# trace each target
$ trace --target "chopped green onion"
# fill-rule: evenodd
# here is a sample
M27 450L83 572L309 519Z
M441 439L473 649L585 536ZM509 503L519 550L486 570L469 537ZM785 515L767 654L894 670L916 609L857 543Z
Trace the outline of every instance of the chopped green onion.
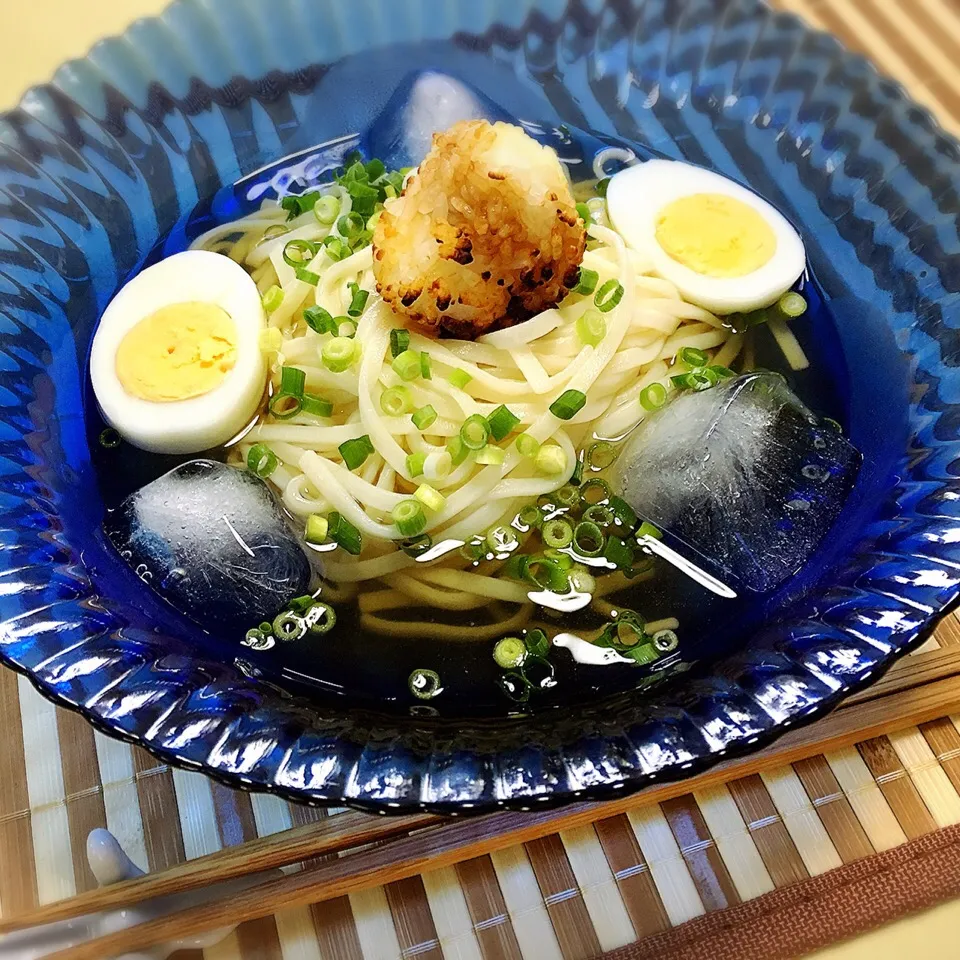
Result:
M553 548L544 548L543 555L559 563L563 569L569 572L574 566L574 562L571 556L566 552L561 549Z
M574 469L569 482L577 487L582 482L584 466L584 456L582 450L577 457Z
M615 518L613 512L608 506L601 504L595 504L586 508L582 515L582 519L595 523L602 528L607 528L613 525Z
M467 542L460 549L460 555L466 560L472 563L478 563L486 554L486 550L482 543L478 542Z
M247 459L247 465L249 470L258 476L265 479L273 473L279 463L275 454L265 444L257 443L252 446L248 452Z
M570 508L577 506L579 504L580 496L579 487L571 483L565 484L549 495L560 506Z
M262 304L265 311L268 315L273 313L282 305L284 297L283 290L275 284L270 286L262 296Z
M420 374L420 359L418 353L412 350L406 349L394 358L391 365L394 371L401 380L407 381L411 381L417 378Z
M530 655L519 670L522 676L532 689L545 689L555 685L555 668L547 659Z
M525 554L512 553L509 557L501 569L500 573L505 577L515 580L524 581L526 578L526 570L531 558Z
M264 232L258 244L276 239L290 232L290 228L283 224L274 224L267 228Z
M413 397L410 389L404 386L394 386L383 391L380 400L380 406L383 413L389 416L400 416L409 412L413 406Z
M649 412L653 412L659 409L665 404L667 397L667 392L665 387L659 382L655 382L648 385L641 390L639 399L642 407Z
M438 415L435 409L432 405L428 404L416 410L413 414L411 419L414 425L420 430L424 430L431 426L437 420Z
M595 347L601 343L606 334L606 320L602 314L595 310L589 310L577 319L575 327L578 337L584 345Z
M322 243L328 256L335 262L345 259L351 252L349 247L341 238L331 235L323 239Z
M591 478L582 484L580 491L580 499L582 504L586 507L603 502L608 501L612 495L612 491L610 485L605 481L598 478Z
M579 277L577 285L573 289L573 293L580 294L586 296L591 294L595 291L599 278L599 273L593 270L581 267L579 273Z
M400 328L395 328L390 331L390 341L391 355L394 359L409 349L410 339L410 334L406 329Z
M527 655L527 649L522 639L515 637L506 637L498 641L493 650L493 657L498 666L507 669L519 667Z
M568 579L572 590L582 593L593 594L596 589L596 581L592 574L581 565L577 564L575 568L568 573ZM566 553L560 555L570 559Z
M318 514L311 514L307 519L305 529L304 539L309 543L317 545L322 544L327 538L329 526L327 519Z
M280 207L288 213L287 220L289 221L294 219L301 214L300 196L287 196L280 199Z
M346 338L351 338L355 337L357 330L357 324L351 319L344 317L336 318L337 326L337 335Z
M627 570L632 567L634 560L634 553L631 547L624 542L620 537L613 535L609 535L604 548L604 559L613 564L620 570Z
M520 523L528 528L539 528L543 521L543 515L538 507L532 504L528 504L521 509L518 514L517 519Z
M584 557L592 558L600 556L604 551L605 538L603 532L597 524L590 521L582 521L574 528L573 547L577 553Z
M358 317L362 315L369 297L369 291L362 290L357 283L351 282L348 286L351 292L351 302L347 309L347 314L351 317Z
M477 413L467 418L460 429L459 435L467 449L474 451L480 450L487 445L490 432L488 424L485 418Z
M491 413L487 420L490 433L495 441L501 441L521 422L519 417L515 415L504 405L500 405Z
M540 589L556 593L566 593L569 588L569 582L566 571L557 561L544 557L532 557L526 567L526 581Z
M658 540L663 538L663 533L654 525L646 521L643 521L637 530L635 535L638 540L648 536Z
M367 434L361 437L349 439L340 444L338 449L348 469L352 471L360 467L370 455L374 453L375 449Z
M271 398L268 407L270 414L278 419L289 419L299 414L302 409L302 398L292 394L279 392Z
M716 385L719 381L719 376L710 367L698 367L679 377L671 377L672 382L681 389L688 389L695 392L706 390Z
M565 519L561 517L544 521L541 530L541 536L545 545L551 548L558 549L569 546L573 539L573 526Z
M687 364L690 368L701 367L708 363L709 358L707 353L702 350L691 347L683 347L680 351L677 357L678 361Z
M315 305L305 309L303 313L304 318L308 326L313 330L319 334L333 333L335 336L337 332L337 324L332 315L325 309L319 305Z
M509 671L498 677L498 684L507 697L518 703L525 703L529 700L533 686L520 672Z
M316 600L304 614L304 621L310 634L321 635L328 633L334 626L336 622L336 613L330 605Z
M280 330L275 327L268 327L261 330L258 339L261 352L266 353L277 353L282 349L283 343L283 336Z
M401 535L405 537L417 536L425 529L427 521L422 505L415 500L410 499L399 502L393 509L391 516Z
M351 197L353 210L361 219L362 225L366 225L366 218L372 214L380 195L377 188L365 183L355 182L348 185L348 190ZM365 230L361 230L356 237L350 236L358 245L363 242Z
M350 553L355 556L360 554L362 547L362 537L360 531L349 521L335 510L328 515L328 538Z
M563 473L567 466L567 459L564 451L558 444L546 444L540 447L535 459L536 468L542 473L549 476L553 476Z
M505 453L503 449L491 444L488 444L476 453L475 459L478 464L485 465L498 465L503 463L505 458Z
M603 198L606 197L607 190L611 177L606 177L597 181L595 188L597 195Z
M526 433L522 433L516 438L515 445L518 452L522 456L529 458L536 458L540 449L540 443L531 435Z
M349 338L336 336L323 345L321 356L324 366L329 370L336 373L345 371L356 361L357 350L355 341Z
M406 470L410 477L414 477L423 475L426 458L426 454L422 452L407 454L405 461Z
M304 371L295 367L282 366L281 373L280 392L292 395L298 397L302 397L304 392L306 375Z
M589 225L592 221L590 211L586 203L579 202L574 206L578 215L583 221L585 225Z
M431 699L443 691L439 676L435 671L418 667L410 673L408 680L408 686L412 694L419 699Z
M420 354L421 377L426 380L431 380L432 378L431 362L429 353L423 350Z
M267 638L258 628L253 628L245 632L245 641L247 641L244 645L249 646L255 649L265 649L263 643Z
M514 551L519 545L519 540L515 532L509 527L503 525L499 525L490 529L487 533L485 539L487 546L496 554L501 554Z
M288 604L288 608L297 613L304 614L314 602L314 596L306 594L292 599Z
M297 614L291 611L285 611L275 618L272 625L273 632L277 639L286 642L297 640L305 634L306 628L302 618Z
M313 260L317 254L319 249L316 243L303 239L296 239L288 242L284 247L282 256L285 263L295 269L304 266Z
M562 420L569 420L577 414L586 404L586 396L582 391L570 389L560 395L549 407L551 414Z
M655 647L650 644L641 644L639 643L620 652L635 660L638 664L643 665L651 663L658 659L659 655Z
M777 308L784 317L791 318L795 318L800 316L807 311L807 302L802 295L794 291L789 291L782 296L777 304Z
M548 655L550 648L550 642L543 630L536 628L527 632L524 638L524 643L527 650L532 656L544 658Z
M424 475L427 480L436 480L444 478L448 476L452 469L452 458L447 451L428 453L424 467Z
M365 168L368 179L372 182L376 180L385 173L386 168L382 160L375 158L365 163Z
M463 390L469 382L473 379L472 375L461 369L457 368L452 371L448 377L448 381L455 387Z
M728 367L721 365L711 365L707 368L721 379L727 379L735 377L736 373Z
M320 276L316 273L303 268L296 268L295 273L296 279L312 286L317 286L320 280Z
M105 449L116 449L120 444L122 439L118 431L111 427L107 427L99 434L99 443Z
M341 236L348 240L352 240L359 237L365 226L365 221L364 217L352 210L349 214L340 217L337 222L337 230Z
M616 523L630 533L634 530L638 522L638 518L635 512L625 500L615 495L610 497L608 505L614 516Z
M301 399L302 403L302 412L312 415L324 418L331 417L333 410L333 403L326 399L311 394L305 393Z
M414 494L415 498L433 511L437 511L441 510L447 499L434 488L428 484L420 484Z
M594 305L603 313L609 312L619 304L624 294L624 287L615 279L610 279L603 284L597 291L594 298Z
M613 444L608 441L599 441L590 445L586 453L586 460L590 467L595 470L604 470L611 466L616 460L619 454L618 450Z
M460 466L471 452L464 443L459 434L457 434L447 440L446 449L450 456L453 466Z
M675 650L679 644L679 639L676 633L672 630L668 629L664 629L653 634L652 639L654 648L661 653L669 653Z
M313 208L314 215L318 222L324 225L330 225L334 223L339 213L341 204L339 198L332 195L324 195L319 198Z

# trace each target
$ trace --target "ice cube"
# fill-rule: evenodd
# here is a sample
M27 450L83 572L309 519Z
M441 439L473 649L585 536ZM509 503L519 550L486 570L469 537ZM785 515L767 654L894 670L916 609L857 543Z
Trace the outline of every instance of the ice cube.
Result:
M800 569L812 554L838 516L856 478L861 456L832 423L820 420L791 392L781 375L765 372L742 375L704 391L681 394L637 430L617 462L617 481L624 499L642 516L695 551L718 576L753 591L769 591Z
M367 157L379 157L391 168L419 164L430 149L434 133L444 131L459 121L484 118L492 121L517 122L496 104L478 91L451 76L435 71L425 71L411 78L397 90L385 108L364 136L364 152Z
M265 483L246 471L208 460L196 460L181 465L127 497L117 509L109 512L103 527L111 543L138 575L178 610L212 632L242 637L247 629L274 618L292 598L308 591L311 578L311 564Z

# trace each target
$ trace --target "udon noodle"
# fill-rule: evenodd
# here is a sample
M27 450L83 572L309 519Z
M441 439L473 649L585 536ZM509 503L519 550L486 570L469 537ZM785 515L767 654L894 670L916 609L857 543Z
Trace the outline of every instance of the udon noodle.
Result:
M418 486L406 469L408 454L425 454L424 478L446 498L440 510L429 512L426 531L435 543L467 541L500 524L509 524L523 505L568 483L577 463L577 452L594 440L621 438L645 416L637 391L657 381L670 391L669 362L686 346L707 352L714 364L730 366L742 350L744 338L711 313L689 303L606 223L601 201L594 201L583 267L622 284L624 296L606 315L606 334L596 347L581 344L575 322L593 305L593 297L571 293L559 304L516 326L487 334L474 341L431 339L411 330L409 349L429 352L433 377L406 383L416 407L431 404L439 416L424 432L416 428L409 414L388 417L380 408L381 393L402 383L391 364L390 333L402 323L374 292L355 323L361 358L344 372L333 372L320 361L320 347L332 335L315 333L304 320L304 309L317 304L336 318L347 315L352 289L375 290L370 245L336 262L322 246L306 268L320 278L316 285L300 280L282 256L286 244L298 238L318 243L337 232L337 223L326 226L309 210L288 223L286 210L271 201L244 218L205 233L193 246L225 253L249 271L263 294L276 284L284 299L270 316L274 390L284 364L304 371L308 391L320 393L335 404L330 418L303 414L279 421L266 409L230 455L241 463L254 442L268 445L280 462L269 478L292 515L302 518L336 509L362 533L363 549L355 558L341 550L323 560L325 598L346 601L357 595L363 628L392 635L452 638L494 638L529 624L534 608L525 585L494 576L503 560L469 561L454 549L433 563L421 563L402 549L390 511ZM469 415L487 416L503 402L522 421L517 426L542 444L556 444L563 452L564 472L544 477L510 445L501 464L477 464L473 457L446 471L445 445ZM607 598L629 583L621 572L598 573L592 600L595 612L605 616L611 607ZM570 421L559 420L547 410L559 390L581 390L587 403ZM369 436L375 450L355 473L346 467L338 448L345 440ZM341 216L350 212L350 194L335 183L322 191L339 199ZM434 621L409 620L407 611L427 607L438 612ZM470 378L464 387L454 386L447 377L457 369Z

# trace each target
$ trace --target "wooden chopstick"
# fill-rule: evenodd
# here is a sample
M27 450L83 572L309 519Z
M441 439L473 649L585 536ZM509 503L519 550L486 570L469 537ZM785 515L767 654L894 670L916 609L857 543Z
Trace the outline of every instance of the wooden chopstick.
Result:
M369 843L382 840L445 821L444 817L428 814L376 818L364 813L349 811L344 813L195 859L160 872L96 889L14 916L0 918L0 934L58 921L71 919L110 908L125 908L148 899L175 893L181 893L266 870L305 861L317 856L341 852Z
M269 915L287 907L305 905L398 880L565 829L569 829L621 813L638 804L656 802L698 788L763 770L774 760L787 763L945 715L960 704L960 675L840 710L815 725L788 732L773 746L754 754L721 763L692 781L656 785L638 794L600 803L579 803L555 811L492 814L472 820L451 820L441 827L320 864L310 870L264 882L222 901L185 909L51 955L47 960L96 960L164 943L170 940ZM371 827L379 840L394 821L376 819ZM294 861L310 856L310 845L302 844ZM416 826L428 826L441 818L430 818ZM405 830L415 818L407 816Z
M282 903L284 909L305 905L418 874L425 870L442 867L507 846L533 839L552 829L557 813L552 810L539 813L507 813L454 821L440 829L402 838L385 845L319 864L308 871L281 877L231 895L229 899L215 901L152 920L50 955L46 960L98 960L161 944L202 931L269 915ZM575 808L582 810L596 804L582 804Z

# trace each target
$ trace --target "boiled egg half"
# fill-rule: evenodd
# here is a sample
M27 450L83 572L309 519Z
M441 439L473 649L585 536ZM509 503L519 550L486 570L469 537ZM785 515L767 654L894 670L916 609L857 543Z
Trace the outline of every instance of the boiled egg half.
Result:
M90 365L92 387L105 419L130 443L149 452L191 453L212 448L231 439L250 421L264 393L267 371L259 339L266 320L257 286L243 268L223 255L204 251L187 251L170 257L142 271L122 288L105 310L93 340Z
M674 284L685 299L717 314L752 311L772 304L796 282L805 269L805 251L799 235L782 214L755 193L719 174L679 161L655 159L623 169L610 179L606 195L608 217L627 245L648 256L656 273Z

